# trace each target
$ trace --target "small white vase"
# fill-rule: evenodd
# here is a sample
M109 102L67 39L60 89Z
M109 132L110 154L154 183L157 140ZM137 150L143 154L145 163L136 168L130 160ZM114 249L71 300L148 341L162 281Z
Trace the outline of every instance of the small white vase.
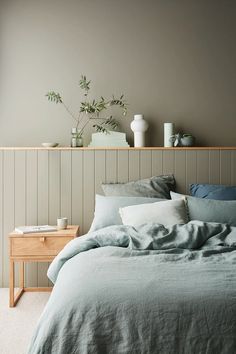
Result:
M135 114L137 115L134 115L134 120L132 121L130 125L131 129L134 133L134 147L144 147L145 145L145 133L148 128L149 124L144 120L143 115L139 114Z
M164 123L164 147L173 147L173 142L171 142L170 138L173 134L174 136L174 123Z

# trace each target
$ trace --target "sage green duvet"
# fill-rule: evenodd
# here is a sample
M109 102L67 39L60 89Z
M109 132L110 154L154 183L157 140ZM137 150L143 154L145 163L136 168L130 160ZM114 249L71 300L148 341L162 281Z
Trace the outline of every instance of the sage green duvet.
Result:
M236 228L225 225L193 221L185 225L177 225L167 228L159 224L146 224L136 229L124 226L116 226L108 227L81 237L70 242L55 259L49 268L48 275L55 285L50 298L40 319L30 345L28 354L84 354L88 353L111 354L173 354L236 354Z

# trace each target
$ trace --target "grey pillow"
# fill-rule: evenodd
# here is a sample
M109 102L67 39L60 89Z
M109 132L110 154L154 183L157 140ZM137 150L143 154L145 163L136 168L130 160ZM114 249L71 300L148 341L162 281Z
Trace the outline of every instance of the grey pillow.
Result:
M130 196L143 197L158 198L170 199L170 190L174 190L175 186L175 180L173 175L165 175L161 176L153 176L153 177L131 182L125 183L120 183L102 184L103 191L106 196Z
M164 201L165 199L152 198L138 197L107 197L99 195L96 195L96 200L94 218L89 232L91 232L99 229L105 227L112 225L118 225L123 224L119 212L119 208L126 207L126 206L142 204L158 202L159 201Z
M226 223L232 226L236 226L236 201L227 201L207 199L197 198L198 197L185 196L187 205L188 214L190 220L199 220L205 222L209 222ZM175 193L171 193L172 200L173 199L183 198L183 195Z

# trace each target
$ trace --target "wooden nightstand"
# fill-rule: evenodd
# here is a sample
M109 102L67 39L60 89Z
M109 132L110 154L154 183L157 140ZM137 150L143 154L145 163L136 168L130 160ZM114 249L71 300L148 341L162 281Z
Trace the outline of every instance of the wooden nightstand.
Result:
M67 229L52 232L48 232L25 234L20 234L15 232L9 233L10 249L10 277L9 281L10 295L9 303L10 307L14 307L22 295L26 291L51 291L52 288L48 287L44 287L26 288L24 285L24 262L51 262L67 243L79 235L79 226L73 226L69 225ZM16 295L14 295L15 283L15 269L14 265L16 261L20 263L19 286L20 288Z

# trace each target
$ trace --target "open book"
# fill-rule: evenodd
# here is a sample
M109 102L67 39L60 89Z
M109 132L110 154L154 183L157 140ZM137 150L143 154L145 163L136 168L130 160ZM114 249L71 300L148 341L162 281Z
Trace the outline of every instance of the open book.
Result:
M33 233L44 232L48 232L57 231L56 227L47 225L41 225L37 226L23 226L17 227L16 226L15 231L22 234Z

